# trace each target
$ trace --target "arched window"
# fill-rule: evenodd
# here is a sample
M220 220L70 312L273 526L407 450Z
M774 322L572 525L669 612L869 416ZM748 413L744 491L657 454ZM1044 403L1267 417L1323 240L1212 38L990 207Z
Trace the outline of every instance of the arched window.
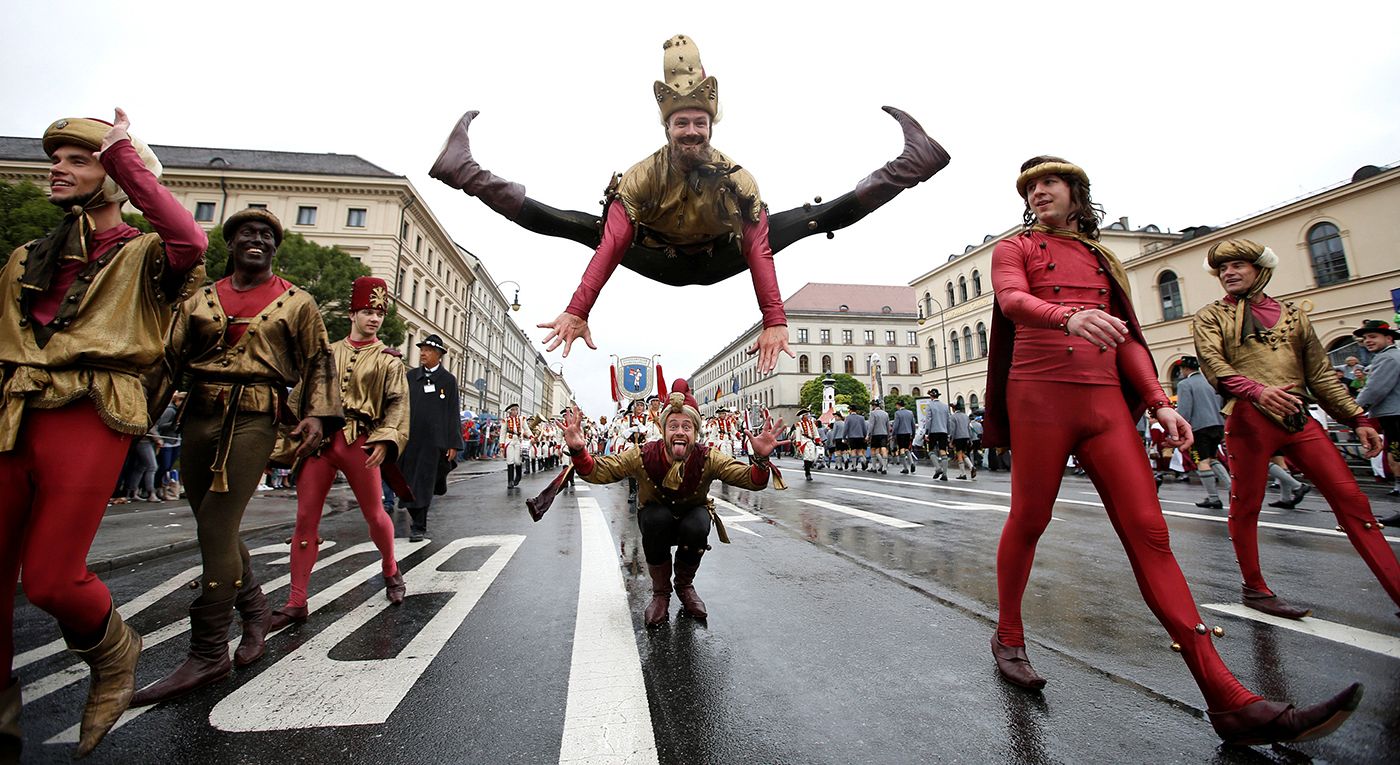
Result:
M979 401L978 397L975 393L971 394L969 400L970 408L974 410L979 408Z
M946 285L946 302L948 307L955 305L955 296L953 282L949 281Z
M911 397L917 398L921 396L921 391L919 387L916 386L911 389Z
M1339 229L1333 223L1319 223L1311 228L1308 233L1308 243L1314 275L1318 286L1324 286L1345 281L1350 277Z
M963 395L959 394L955 401L956 405L960 408L965 408L966 403Z
M965 326L963 330L963 344L967 358L970 360L974 358L973 341L971 328Z
M898 369L898 360L897 356L891 355L888 360L888 366L884 373L890 375L895 375L899 374Z
M909 374L914 375L918 375L920 370L919 357L916 355L910 355L909 360Z
M846 355L843 361L843 369L844 373L854 375L855 373L855 362L852 356Z
M823 355L821 361L822 367L822 371L824 374L828 374L832 372L832 360L830 355Z
M959 337L956 331L950 333L950 339L949 339L952 357L951 363L961 363L961 353Z
M959 276L958 285L959 298L961 302L966 302L968 299L968 287L966 278L963 276Z
M924 303L924 315L927 317L931 317L933 312L933 301L930 293L926 291L923 299Z
M896 396L900 395L899 387L893 385L889 390L888 396Z
M1170 270L1166 270L1158 278L1158 289L1164 322L1180 318L1184 315L1184 306L1181 294L1180 284L1176 274Z
M982 286L980 274L980 271L974 270L972 273L972 288L974 297L980 296L982 293Z
M936 342L931 336L928 340L929 365L931 369L936 369L938 366L938 357L937 355Z
M809 357L805 354L799 355L799 372L802 374L810 374L810 366Z
M979 322L976 329L977 334L979 357L985 357L988 355L988 338L987 329L985 323Z

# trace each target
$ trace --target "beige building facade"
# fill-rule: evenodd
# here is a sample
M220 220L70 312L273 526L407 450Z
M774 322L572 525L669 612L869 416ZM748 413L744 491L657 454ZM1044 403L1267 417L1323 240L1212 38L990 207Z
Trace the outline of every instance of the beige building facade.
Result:
M1217 242L1233 238L1247 238L1272 247L1281 259L1267 290L1272 296L1304 305L1324 346L1334 353L1335 363L1356 350L1350 333L1364 318L1392 318L1400 283L1400 169L1360 169L1353 179L1250 217L1215 228L1198 227L1167 234L1152 224L1133 230L1125 217L1102 228L1102 242L1122 260L1132 289L1133 303L1161 377L1169 392L1180 357L1195 354L1190 321L1195 311L1224 295L1216 278L1202 267L1206 252ZM1020 234L1019 226L988 237L909 282L918 298L920 345L928 362L920 385L945 389L944 401L963 400L975 409L986 398L987 344L992 314L991 255L998 240Z
M914 291L906 286L809 283L785 300L790 345L796 358L780 355L775 371L764 377L757 373L757 356L745 352L756 341L763 327L757 323L723 348L692 373L689 380L703 416L709 416L722 406L731 410L759 406L767 407L773 417L793 422L803 385L826 372L853 374L870 388L872 372L878 365L883 391L871 390L872 396L902 394L921 395L922 358L917 343Z
M276 214L288 232L295 232L320 245L339 247L388 283L408 330L402 350L408 364L417 364L417 343L430 334L439 334L449 349L444 363L460 381L463 407L500 413L503 402L539 404L540 383L531 357L527 384L527 357L536 355L529 338L509 317L514 292L496 284L478 257L456 243L408 179L353 155L305 153L152 145L165 168L161 181L204 228L213 230L235 211L258 206ZM27 181L46 186L48 162L38 138L0 137L0 181ZM485 391L475 388L477 379L485 382Z

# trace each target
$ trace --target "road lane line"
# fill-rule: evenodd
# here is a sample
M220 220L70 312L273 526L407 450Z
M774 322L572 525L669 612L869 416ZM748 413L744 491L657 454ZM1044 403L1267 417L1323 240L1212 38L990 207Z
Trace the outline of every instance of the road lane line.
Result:
M577 498L582 536L580 586L564 724L559 763L631 763L649 765L657 763L655 736L625 587L611 533L598 502L591 497Z
M906 521L893 517L828 502L823 500L807 499L799 499L800 502L845 514L869 520L885 525L903 529L920 527L922 524Z
M761 535L739 524L752 521L762 521L763 519L741 509L732 503L717 497L710 497L716 506L725 508L734 514L719 516L725 528L736 530L761 538Z
M991 504L962 502L947 500L939 501L915 499L901 496L845 487L836 487L836 490L870 497L902 502L944 509L959 510L969 510L986 509L1009 514L1009 508ZM1061 521L1064 519L1052 517L1051 521Z
M380 591L369 595L362 603L220 700L208 714L211 725L221 731L244 732L383 724L394 713L497 578L526 537L519 535L490 535L454 539L407 572L411 596L429 593L451 594L450 598L394 657L346 660L331 658L335 648L382 612L394 608ZM440 569L462 549L494 548L488 559L473 571L444 571Z
M1188 506L1195 506L1200 507L1195 502L1164 499L1159 498L1159 502L1164 505L1168 504ZM1275 510L1261 510L1261 514L1276 515L1284 514ZM1086 491L1081 490L1079 493L1085 495L1098 496L1098 492Z
M1400 638L1390 636L1311 617L1305 617L1300 620L1287 619L1262 613L1238 604L1203 604L1203 608L1318 637L1394 658L1400 659Z
M957 486L934 485L924 481L897 480L842 475L831 476L858 481L867 481L898 485L908 487L912 485L917 487L930 486L941 490L1004 497L1010 498L1011 493ZM1346 538L1345 533L1330 529L1266 521L1259 521L1257 526L1311 534L1322 536ZM1228 522L1226 518L1186 512L1163 510L1164 515L1222 523ZM1057 497L1056 502L1060 504L1069 504L1102 508L1103 503ZM1400 545L1400 537L1382 534L1389 543Z

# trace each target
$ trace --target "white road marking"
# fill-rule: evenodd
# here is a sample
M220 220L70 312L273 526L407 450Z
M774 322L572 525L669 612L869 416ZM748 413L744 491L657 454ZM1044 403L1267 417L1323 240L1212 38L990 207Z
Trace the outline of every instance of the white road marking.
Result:
M935 501L931 500L923 500L845 487L836 487L836 490L845 492L877 498L944 509L961 510L991 510L1003 513L1010 513L1009 508L997 505L978 503L961 502L950 500ZM1064 519L1052 517L1051 521L1061 521Z
M1194 502L1164 499L1159 498L1159 502L1163 505L1169 504L1187 506L1198 506ZM1261 510L1261 514L1276 515L1284 514L1275 510ZM1085 495L1098 496L1098 492L1086 491L1081 490L1079 493Z
M575 487L575 491L588 492L592 491L591 486L585 482L578 482Z
M381 563L377 560L308 598L308 612L313 613L358 586L371 576L381 572ZM79 664L42 678L32 685L53 685L42 690L42 694L51 693L88 675L86 665ZM143 636L143 651L183 634L189 630L189 618L185 617ZM372 542L364 542L318 560L312 571L316 571L359 553L377 551ZM45 741L46 744L75 743L79 740L79 725L74 725ZM401 538L395 540L396 558L402 560L429 542L411 543ZM113 727L113 731L155 707L155 706L128 709ZM268 595L290 584L290 573L264 583L263 588ZM287 545L283 542L252 550L250 555L286 553ZM229 645L230 656L236 649L236 640ZM23 692L27 698L33 698L27 685ZM285 562L289 559L282 559L273 563Z
M710 499L718 506L728 510L733 513L719 516L727 530L737 530L761 538L761 535L739 524L754 521L762 521L762 519L741 509L732 503L711 495Z
M1400 638L1373 632L1311 617L1295 620L1282 618L1262 613L1238 604L1203 604L1203 608L1318 637L1394 658L1400 658Z
M907 521L889 516L828 502L823 500L807 499L800 499L799 501L811 505L872 521L889 526L903 529L920 527L922 524Z
M409 571L410 594L453 593L452 597L394 658L337 661L329 656L336 647L381 612L392 607L381 592L376 592L354 609L220 701L209 714L210 723L217 729L234 732L265 731L381 724L386 722L456 631L526 538L520 535L496 535L455 539ZM491 547L497 548L478 569L470 571L443 571L438 569L464 548Z
M635 763L639 765L657 763L657 753L649 705L625 589L613 539L598 502L590 497L577 499L582 534L580 588L563 733L559 758L560 763Z

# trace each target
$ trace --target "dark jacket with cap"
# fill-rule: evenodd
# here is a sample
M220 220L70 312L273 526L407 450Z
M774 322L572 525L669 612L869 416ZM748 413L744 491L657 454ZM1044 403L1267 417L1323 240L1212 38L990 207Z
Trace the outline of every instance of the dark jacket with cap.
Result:
M443 365L432 372L421 366L407 371L410 420L408 441L399 460L399 467L414 495L414 507L429 507L432 496L446 492L445 476L451 465L447 464L445 453L448 449L464 450L460 424L460 407L457 380Z

